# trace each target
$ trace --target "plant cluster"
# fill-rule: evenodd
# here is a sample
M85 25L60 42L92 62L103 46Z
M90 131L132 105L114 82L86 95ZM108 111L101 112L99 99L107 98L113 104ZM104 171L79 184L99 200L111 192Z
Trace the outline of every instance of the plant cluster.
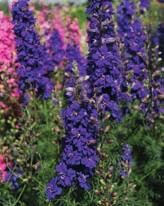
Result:
M0 71L0 206L27 206L31 205L40 206L129 206L153 206L157 205L163 206L163 143L162 139L163 127L162 123L163 115L163 80L162 76L164 47L163 40L164 27L162 22L156 27L147 20L152 10L151 3L158 6L160 4L146 0L121 0L115 3L111 0L92 0L88 1L86 13L83 7L75 7L71 5L63 6L41 5L32 3L28 0L17 0L9 7L12 18L0 11ZM86 21L82 22L82 18L78 20L80 12Z

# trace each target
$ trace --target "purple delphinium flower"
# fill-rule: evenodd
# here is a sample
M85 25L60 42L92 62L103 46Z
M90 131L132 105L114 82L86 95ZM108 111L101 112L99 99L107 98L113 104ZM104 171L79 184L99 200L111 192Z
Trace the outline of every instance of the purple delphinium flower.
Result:
M133 101L136 100L140 101L140 105L142 109L146 108L147 107L143 107L145 100L148 96L149 92L148 93L147 83L148 79L147 64L147 53L146 49L147 37L144 31L144 28L139 18L135 17L136 12L135 5L134 3L129 0L123 0L119 6L118 9L117 13L118 31L120 38L120 40L123 46L122 51L122 59L124 60L125 70L125 74L129 89L130 89L131 98Z
M49 76L53 69L53 65L49 56L46 50L46 47L40 43L40 39L35 29L35 19L32 11L29 10L28 6L29 0L20 0L12 4L12 13L14 29L16 39L17 59L18 65L17 71L19 79L19 86L23 96L27 101L28 91L31 90L40 98L47 99L51 94L53 87L52 83Z
M119 6L117 10L117 16L118 28L119 36L120 38L122 43L124 43L125 38L131 30L132 29L131 27L133 19L134 16L136 12L135 10L135 6L134 2L133 2L129 0L123 0Z
M62 192L62 188L57 185L58 179L59 178L53 178L48 184L46 190L46 195L49 200L55 199L56 197L57 196L61 194Z
M122 169L121 168L120 174L121 178L125 178L125 177L129 176L130 172L131 172L132 156L132 151L129 145L127 144L125 144L122 149L121 161L121 165Z
M67 108L62 111L63 120L64 120L65 133L65 137L62 142L62 152L59 164L56 167L57 177L48 184L46 192L48 200L52 200L61 193L61 188L69 187L78 184L82 188L86 190L90 189L89 179L94 173L95 168L99 161L99 158L96 151L96 141L98 133L97 112L94 108L89 102L85 101L77 102L79 101L74 100Z
M117 121L121 121L122 114L120 104L122 97L127 97L124 95L122 95L122 87L124 81L122 77L122 66L123 66L119 52L117 37L114 26L113 15L114 13L111 2L106 0L98 1L93 0L89 2L87 13L89 22L88 37L89 48L88 61L87 73L90 78L90 82L92 90L89 96L95 95L99 111L103 113L110 112L112 118Z
M85 190L89 190L91 187L89 183L88 182L88 178L91 176L87 175L84 174L80 172L78 173L78 177L77 177L80 187L84 189Z
M48 49L52 59L52 61L55 67L58 67L64 60L65 55L64 46L64 42L63 42L59 32L58 30L57 32L56 28L52 33L48 42Z
M143 12L148 9L149 9L151 2L151 0L140 0L140 6L141 12Z
M72 102L76 95L75 94L76 80L75 76L77 76L81 77L86 75L86 60L85 58L80 51L80 48L77 46L72 44L68 44L65 53L65 72L64 85L66 92L67 101L68 101Z
M62 110L62 117L64 124L65 132L65 136L62 141L61 151L62 151L58 165L56 166L56 170L57 176L47 185L46 193L48 200L52 200L62 193L62 189L75 185L79 186L85 190L89 190L91 186L89 182L91 176L93 176L95 168L98 163L99 159L96 149L96 141L98 134L98 129L97 112L92 103L91 104L84 92L86 77L86 60L82 55L78 46L71 43L70 42L67 46L65 53L65 78L64 83L66 98L67 107Z

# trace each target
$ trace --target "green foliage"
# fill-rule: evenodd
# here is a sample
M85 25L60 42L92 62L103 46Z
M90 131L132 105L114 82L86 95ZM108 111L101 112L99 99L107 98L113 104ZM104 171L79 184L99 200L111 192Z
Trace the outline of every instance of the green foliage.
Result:
M9 12L8 5L5 1L1 2L0 3L0 10L2 10L7 14Z

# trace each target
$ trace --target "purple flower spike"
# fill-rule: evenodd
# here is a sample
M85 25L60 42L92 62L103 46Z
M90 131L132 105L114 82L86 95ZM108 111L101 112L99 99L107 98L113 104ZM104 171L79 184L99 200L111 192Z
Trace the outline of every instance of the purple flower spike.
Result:
M96 151L96 142L98 131L97 113L93 106L88 102L82 102L80 103L74 100L67 108L62 111L65 129L65 137L63 140L62 146L63 150L61 154L60 162L56 167L57 177L56 181L52 181L53 184L50 182L47 187L47 191L51 191L46 193L49 200L56 198L56 193L58 187L62 188L66 188L78 184L82 188L86 190L90 189L89 179L93 176L95 168L99 162L99 158Z
M122 53L122 58L124 62L125 68L124 75L130 91L129 91L131 95L131 100L133 101L138 100L140 103L141 108L145 108L143 107L145 100L146 99L147 99L149 95L149 91L147 87L148 81L147 61L148 57L146 49L147 37L145 33L144 32L144 28L139 18L135 17L136 11L135 5L132 1L128 0L123 0L119 6L118 9L117 15L118 27L118 31L120 39L121 42L123 46Z
M62 151L58 165L56 166L57 178L55 178L54 184L49 183L46 191L51 191L46 193L49 200L55 199L57 197L56 192L58 187L62 188L66 188L77 185L85 190L89 190L91 187L89 183L90 178L93 176L95 168L99 162L99 158L96 149L96 142L98 135L98 116L97 111L92 103L88 99L85 91L86 79L86 61L80 52L79 47L73 44L69 43L67 46L65 54L66 59L65 74L65 78L64 85L66 92L66 97L67 107L62 110L62 118L64 123L65 133L65 137L62 141ZM49 185L51 185L51 190L49 190Z
M59 32L56 29L53 31L48 43L48 49L52 59L52 61L55 67L58 67L64 60L65 55L64 46L64 42L63 42Z
M87 11L89 23L88 35L89 43L89 47L88 62L87 73L90 77L90 86L92 89L89 96L96 96L96 101L98 106L98 110L102 113L110 112L111 118L117 121L120 121L122 117L122 113L120 105L121 101L127 101L129 95L125 95L127 91L127 87L123 92L122 88L123 84L125 87L124 79L122 76L123 66L119 52L118 41L114 26L113 16L114 12L111 2L106 0L100 1L95 1L93 0L89 2Z
M23 99L24 104L26 104L28 99L28 94L31 90L40 98L45 99L49 98L53 89L53 85L51 81L49 76L51 72L52 72L54 68L51 59L46 50L46 47L40 43L40 39L35 29L35 19L32 11L29 10L28 6L29 0L20 0L12 4L12 13L14 29L16 39L17 59L18 65L17 72L19 79L19 86L22 93Z

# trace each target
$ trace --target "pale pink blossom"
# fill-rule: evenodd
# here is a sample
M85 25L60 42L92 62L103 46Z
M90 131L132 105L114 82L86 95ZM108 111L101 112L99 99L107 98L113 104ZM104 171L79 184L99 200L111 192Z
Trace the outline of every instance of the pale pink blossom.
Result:
M81 36L80 28L79 27L79 23L77 19L76 18L74 19L70 18L72 17L67 17L66 21L67 23L67 43L71 43L74 44L80 48Z

